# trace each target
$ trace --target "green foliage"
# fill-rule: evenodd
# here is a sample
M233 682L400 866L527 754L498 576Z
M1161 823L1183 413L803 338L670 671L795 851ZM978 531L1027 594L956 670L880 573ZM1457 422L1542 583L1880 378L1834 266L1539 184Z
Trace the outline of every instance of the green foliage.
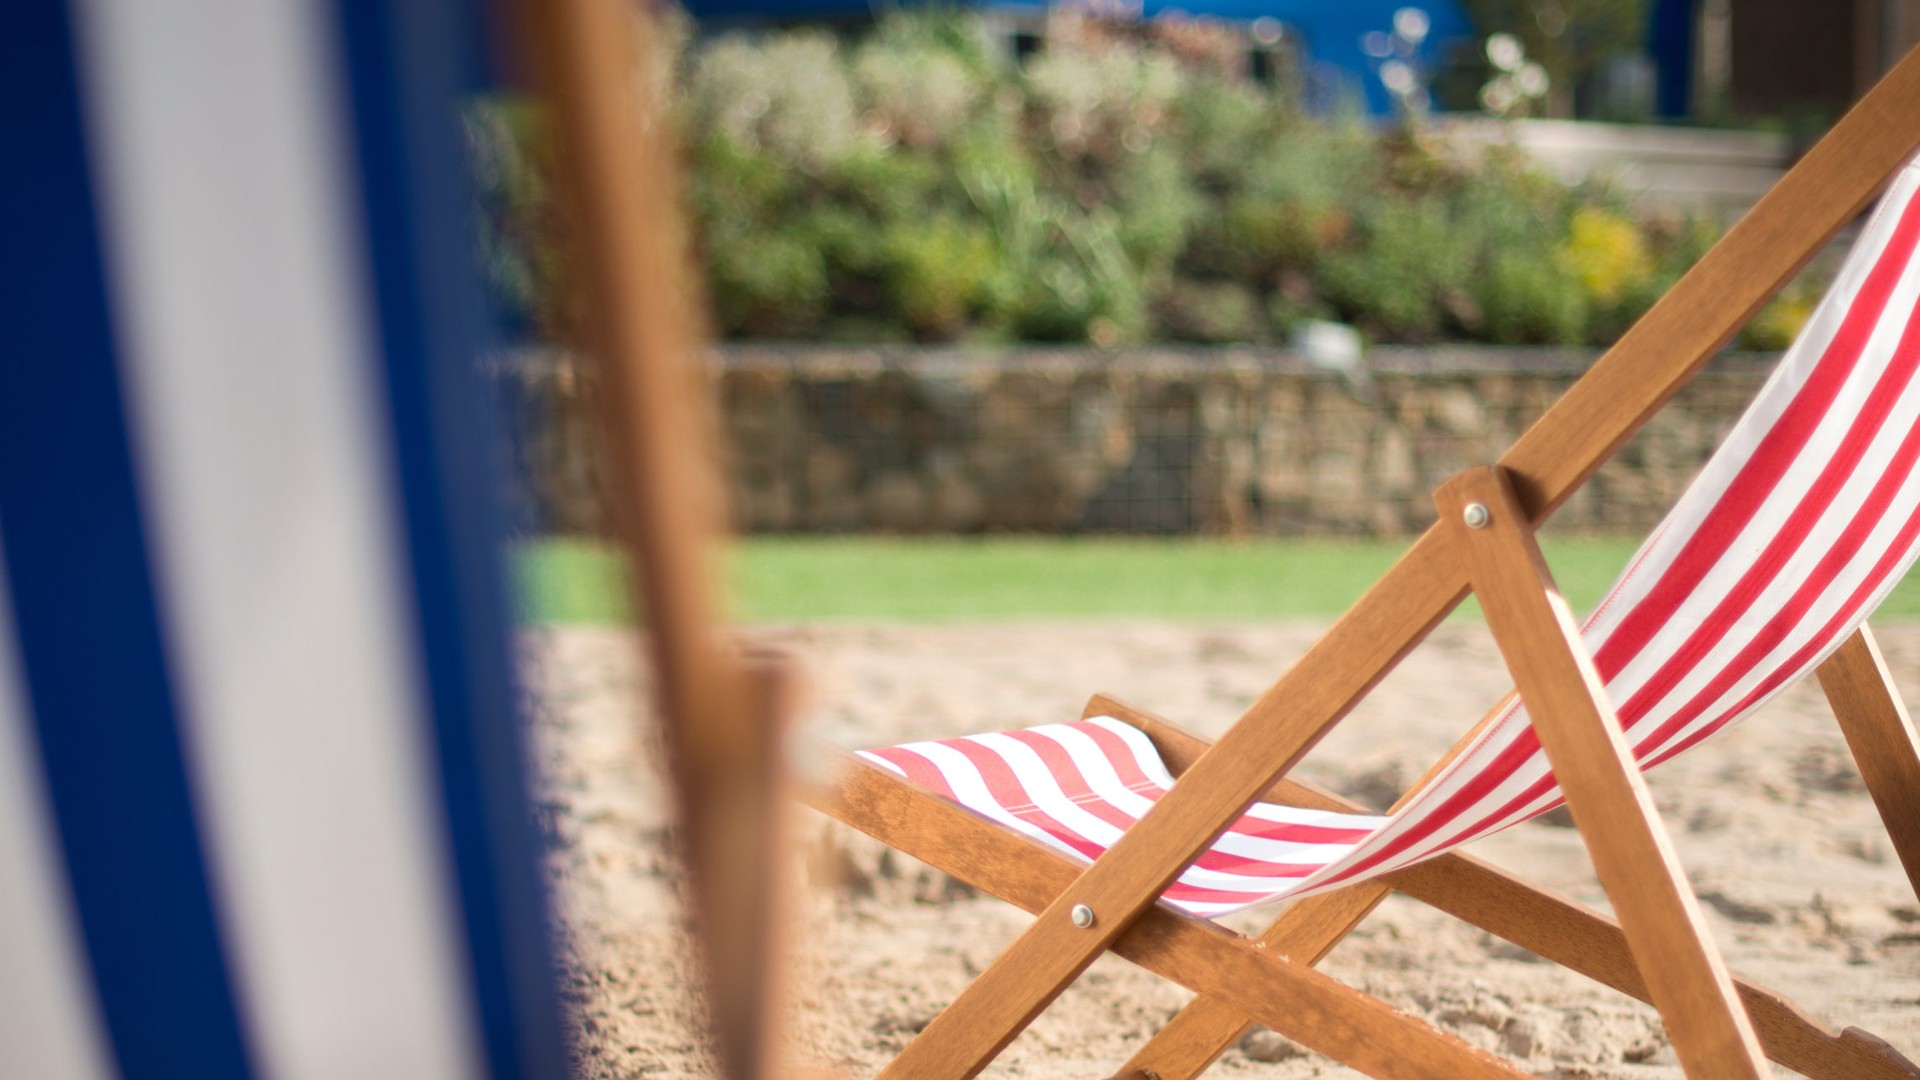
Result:
M983 303L998 271L999 255L993 236L977 223L949 216L926 221L901 221L892 226L880 240L885 276L892 300L905 324L921 339L943 339L955 335Z
M1490 252L1481 299L1485 339L1499 344L1580 344L1584 338L1589 316L1589 302L1578 281L1552 253L1520 248L1503 248Z
M826 262L819 247L809 243L804 235L782 232L756 237L751 245L728 245L715 248L708 267L718 316L726 330L749 336L800 337L814 329L825 314L830 291Z
M726 36L698 51L685 88L689 130L723 135L742 145L763 151L783 165L813 172L854 149L867 137L856 127L856 109L852 79L835 40L824 32L809 30L773 35L755 41Z
M1361 224L1355 244L1323 255L1319 266L1323 292L1346 319L1377 336L1393 340L1431 340L1440 334L1444 316L1442 291L1466 281L1472 268L1471 239L1453 228L1445 205L1437 200L1387 202L1379 207Z
M1652 273L1652 262L1639 228L1624 216L1598 207L1582 206L1572 214L1563 250L1564 263L1594 299L1604 305L1616 304Z
M720 329L731 336L817 336L848 340L1031 340L1114 344L1155 339L1212 342L1279 340L1299 318L1341 318L1381 342L1608 343L1666 290L1718 235L1712 224L1684 218L1638 219L1603 189L1562 184L1510 150L1463 162L1421 129L1309 118L1283 93L1236 78L1148 30L1055 42L1020 70L987 53L967 15L937 12L885 17L864 40L842 41L817 30L721 38L686 47L677 69L694 239ZM468 123L482 189L482 247L501 292L530 312L539 331L557 335L573 321L569 272L552 241L564 224L546 194L547 153L536 114L508 102L475 109ZM1767 311L1747 340L1773 343L1804 319L1805 301L1789 297ZM1539 5L1475 0L1483 11L1514 19ZM1567 13L1634 8L1601 0L1558 0ZM1594 34L1614 33L1628 16L1616 12L1594 22Z
M702 226L702 249L716 316L724 332L752 336L789 336L807 333L823 317L831 292L826 242L832 236L829 228L799 229L791 209L797 192L796 176L763 147L754 146L733 132L715 131L695 149L695 168L702 181L693 187L690 202Z
M1584 216L1598 212L1589 195L1564 188L1519 159L1495 159L1471 181L1462 199L1462 233L1478 237L1480 274L1465 309L1480 320L1469 328L1477 336L1492 343L1575 345L1588 340L1597 292L1615 289L1624 278L1617 273L1582 277L1583 262L1567 257L1568 233ZM1625 221L1606 211L1605 222Z
M1177 150L1163 143L1144 152L1127 156L1113 169L1108 196L1099 201L1106 205L1127 207L1127 212L1118 219L1119 240L1129 259L1147 281L1165 279L1188 244L1193 225L1205 213L1205 201L1192 183Z
M1273 146L1279 135L1294 120L1288 103L1253 83L1216 78L1187 79L1170 105L1169 126L1179 133L1183 161L1197 185L1216 189L1237 186L1246 161Z
M1641 236L1647 247L1651 266L1649 273L1628 289L1617 305L1597 309L1589 337L1595 344L1609 344L1630 325L1632 321L1659 299L1697 262L1718 239L1719 229L1706 219L1668 217L1641 224Z
M992 284L993 308L1013 337L1039 341L1090 341L1104 346L1138 340L1144 327L1143 301L1135 267L1128 259L1115 216L1103 206L1090 210L1038 188L1031 173L1017 168L980 169L969 174L965 183L972 205L990 229L1001 257L1001 272Z
M968 125L993 93L993 79L979 58L955 50L950 43L928 36L895 34L882 36L862 47L853 62L853 73L868 124L883 137L898 140L902 145L923 150L937 149L948 134Z
M1321 253L1341 248L1352 236L1355 211L1367 203L1380 182L1370 137L1351 129L1302 126L1283 137L1249 144L1230 170L1220 174L1220 193L1212 200L1218 211L1204 216L1185 258L1189 269L1202 274L1219 274L1266 283L1288 268L1311 271Z
M1063 163L1095 162L1111 164L1131 153L1141 153L1168 129L1171 108L1189 77L1171 56L1155 51L1110 47L1097 52L1066 50L1044 52L1029 60L1025 82L1037 143L1053 151Z
M1266 317L1253 290L1238 282L1181 280L1171 284L1156 305L1158 318L1167 335L1175 340L1203 343L1247 342L1264 337Z

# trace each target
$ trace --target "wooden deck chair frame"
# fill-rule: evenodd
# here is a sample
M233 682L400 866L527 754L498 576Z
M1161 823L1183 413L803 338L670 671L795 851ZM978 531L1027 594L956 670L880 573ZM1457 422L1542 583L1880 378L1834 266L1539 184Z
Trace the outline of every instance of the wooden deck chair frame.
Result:
M1109 699L1095 698L1088 709L1142 726L1181 781L1092 865L1085 867L848 754L836 786L807 793L811 805L959 878L1038 914L1036 920L880 1074L884 1077L969 1077L979 1072L1104 950L1111 950L1201 995L1128 1063L1122 1075L1161 1080L1197 1075L1256 1021L1374 1077L1525 1076L1518 1068L1313 970L1313 965L1395 889L1654 1005L1689 1077L1767 1076L1766 1057L1818 1078L1920 1077L1920 1070L1880 1039L1850 1028L1837 1034L1774 993L1728 976L1579 635L1535 544L1534 530L1920 150L1920 50L1905 57L1842 121L1494 465L1464 472L1436 491L1439 520L1215 745ZM1475 592L1591 854L1618 922L1457 852L1293 905L1256 941L1155 903L1159 893L1256 799L1354 811L1341 799L1281 778L1463 598ZM1909 878L1920 888L1920 747L1864 626L1818 670L1821 681Z

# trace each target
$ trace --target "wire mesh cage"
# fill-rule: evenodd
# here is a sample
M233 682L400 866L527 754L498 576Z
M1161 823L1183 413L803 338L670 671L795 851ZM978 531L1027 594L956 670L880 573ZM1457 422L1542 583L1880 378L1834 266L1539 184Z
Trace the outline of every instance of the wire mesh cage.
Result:
M732 345L715 352L714 378L734 522L742 531L789 533L989 533L1180 535L1404 535L1432 521L1432 488L1461 469L1493 461L1592 362L1592 352L1562 350L1376 349L1363 370L1329 371L1286 352L1166 349L1116 353L1071 349L976 351ZM1764 380L1769 357L1732 354L1717 359L1555 516L1556 527L1592 531L1643 531L1659 519ZM521 356L500 370L520 403L515 450L525 520L542 532L601 533L607 525L595 465L591 379L562 353Z

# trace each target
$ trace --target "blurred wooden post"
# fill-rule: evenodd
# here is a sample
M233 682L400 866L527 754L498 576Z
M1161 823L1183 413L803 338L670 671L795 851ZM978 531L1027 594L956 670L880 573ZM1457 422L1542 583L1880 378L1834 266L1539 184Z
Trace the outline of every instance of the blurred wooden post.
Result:
M700 390L702 329L679 210L677 145L664 92L669 80L651 40L636 48L648 14L628 0L516 0L517 38L554 125L565 197L577 232L569 238L585 303L584 343L600 370L614 516L630 557L632 602L648 633L668 766L676 789L680 841L718 1056L728 1077L771 1075L779 1041L773 1037L781 869L779 823L788 800L780 787L780 718L789 712L796 684L792 667L775 657L745 661L725 648L717 631L713 557L721 535L723 492L708 437L708 413Z

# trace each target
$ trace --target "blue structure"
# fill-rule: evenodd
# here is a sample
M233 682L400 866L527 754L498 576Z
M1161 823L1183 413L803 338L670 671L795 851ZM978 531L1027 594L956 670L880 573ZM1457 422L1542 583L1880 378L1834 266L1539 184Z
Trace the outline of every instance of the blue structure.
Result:
M1146 19L1181 14L1245 23L1264 18L1278 19L1302 46L1314 83L1340 85L1363 94L1370 112L1385 115L1393 110L1393 101L1377 76L1378 59L1368 55L1361 43L1368 34L1391 32L1396 11L1412 6L1424 11L1429 21L1429 31L1411 60L1430 69L1444 62L1452 48L1473 38L1475 28L1455 0L1143 0L1139 15ZM782 23L870 18L896 6L877 0L681 0L689 13L705 24ZM962 0L967 6L984 11L1037 16L1052 6L1047 0Z
M1696 14L1693 0L1654 0L1648 19L1648 51L1658 73L1656 115L1663 119L1683 119L1690 113L1691 107Z
M566 1061L514 684L492 426L480 370L488 324L474 258L458 109L482 83L475 6L453 0L139 3L27 0L12 6L0 56L20 167L0 172L0 199L16 217L0 270L0 318L10 330L10 388L0 398L0 1077L76 1079L296 1076L562 1078Z

